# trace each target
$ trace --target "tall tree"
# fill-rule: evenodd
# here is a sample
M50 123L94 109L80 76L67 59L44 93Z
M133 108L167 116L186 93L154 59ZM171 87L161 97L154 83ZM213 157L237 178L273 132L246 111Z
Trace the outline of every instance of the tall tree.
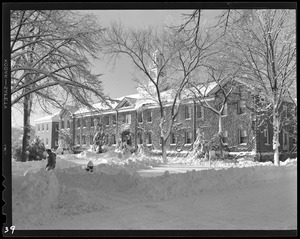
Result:
M179 32L175 29L164 28L161 30L156 30L151 28L138 30L126 30L121 25L113 24L104 39L104 52L114 60L121 54L128 56L136 68L137 75L135 78L139 84L139 88L145 95L145 100L152 100L159 108L160 123L159 124L163 161L167 164L166 150L165 145L172 129L175 119L178 114L179 105L182 99L181 93L191 78L195 76L196 72L202 65L205 59L212 54L211 47L217 40L212 37L211 33L201 30L201 36L197 40L197 46L192 44L187 33L183 31ZM170 111L165 110L167 105L170 107Z
M269 9L267 10L252 10L236 11L236 16L231 16L234 20L239 19L236 24L232 24L227 32L230 38L228 42L232 50L230 54L233 63L241 67L241 73L240 77L245 79L258 87L260 92L265 97L265 104L262 104L266 113L272 117L273 135L274 164L279 166L279 134L281 130L283 122L282 111L282 104L289 96L296 80L296 35L295 10L275 10Z
M227 61L222 57L218 53L214 61L210 62L214 64L207 65L205 71L208 75L207 80L198 80L197 78L189 82L188 86L189 86L187 93L191 97L195 99L201 106L208 109L218 116L218 132L216 136L218 140L221 157L223 157L224 139L223 125L222 120L223 116L228 114L227 111L228 103L231 103L230 100L231 95L234 93L238 86L237 82L235 81L238 70L234 71L228 68ZM212 97L214 97L214 101L207 99ZM216 61L215 61L217 57L221 59ZM199 133L198 137L202 136Z
M78 12L66 11L22 10L13 10L11 13L11 39L10 43L11 59L11 101L13 106L22 107L24 111L23 159L26 162L29 156L26 153L29 144L30 122L30 115L32 111L33 103L37 104L48 113L49 106L62 107L66 102L71 100L84 105L91 106L94 97L98 97L101 101L105 101L105 97L102 92L102 85L98 75L94 75L89 69L89 57L96 58L100 48L99 40L103 30L99 25L94 16L90 15L82 15Z

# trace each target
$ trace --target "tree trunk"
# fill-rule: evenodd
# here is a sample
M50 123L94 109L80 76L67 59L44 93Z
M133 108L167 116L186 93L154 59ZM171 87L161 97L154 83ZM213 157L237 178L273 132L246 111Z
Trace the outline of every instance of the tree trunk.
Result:
M222 117L220 113L219 118L219 131L218 133L219 137L220 153L221 158L223 158L223 150L222 135Z
M24 97L24 101L23 105L24 109L24 114L23 123L24 127L23 134L22 153L22 162L25 162L29 160L29 149L30 133L31 129L30 120L30 116L32 104L31 94L28 94L28 95Z
M167 164L167 158L165 145L164 134L164 125L165 119L164 112L161 108L161 117L159 126L160 130L160 139L161 143L162 155L163 163L166 164Z
M161 143L162 151L162 155L163 163L166 164L167 164L168 160L167 162L167 156L166 151L165 142L162 136L161 138Z
M193 144L193 148L192 152L189 153L189 157L197 157L199 153L199 148L202 143L203 139L203 137L199 128L198 128L196 132L196 139Z
M277 112L273 112L273 129L274 133L273 137L273 141L274 159L274 165L279 166L280 166L279 155L279 148L280 144L279 143L279 117Z

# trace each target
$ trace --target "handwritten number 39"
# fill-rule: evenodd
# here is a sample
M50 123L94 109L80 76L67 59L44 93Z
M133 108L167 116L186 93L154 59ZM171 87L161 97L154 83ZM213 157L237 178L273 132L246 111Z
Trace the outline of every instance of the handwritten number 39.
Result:
M10 228L6 227L5 226L5 230L4 233L5 233L9 232L9 228L12 232L13 235L15 228L15 226L11 226Z

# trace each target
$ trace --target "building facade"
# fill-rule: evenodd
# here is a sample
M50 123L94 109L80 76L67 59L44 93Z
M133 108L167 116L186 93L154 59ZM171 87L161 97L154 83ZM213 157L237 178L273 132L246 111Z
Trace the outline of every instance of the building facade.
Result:
M64 129L68 130L73 145L78 145L85 149L90 148L93 143L93 137L97 129L96 125L101 125L104 129L106 145L117 147L118 143L128 140L127 144L136 149L141 144L153 151L157 151L161 150L160 132L159 126L160 122L159 112L159 107L153 102L140 103L145 102L143 94L139 94L130 95L116 99L117 103L111 104L111 107L100 105L93 105L98 110L92 111L83 108L73 112L72 114L66 112L61 114L60 129ZM272 145L273 132L270 120L266 120L264 124L259 125L254 111L255 105L255 97L252 90L249 86L238 83L234 90L228 98L221 116L221 121L223 136L223 142L226 149L230 152L239 152L243 151L252 152L258 160L272 159L273 152ZM167 151L173 152L190 151L197 137L197 130L201 132L207 141L211 139L218 133L220 121L218 115L210 109L206 107L204 103L194 98L186 98L181 100L177 117L174 122L174 127L171 132L166 144ZM281 159L288 157L294 145L294 138L290 135L291 129L287 128L280 133L280 145ZM206 103L208 102L217 109L223 99L216 87L211 90L206 99ZM164 110L167 116L171 109L171 105L166 101ZM282 109L288 108L289 102L282 105Z
M46 148L55 149L58 147L58 142L59 132L58 134L59 127L59 123L60 121L58 116L59 112L58 113L35 120L35 128L36 136L41 139Z
M177 104L178 113L165 146L168 151L174 152L191 151L199 132L208 143L220 132L222 132L222 141L226 150L230 152L239 152L244 151L253 153L257 160L271 159L273 152L273 131L271 119L267 114L262 122L259 118L257 109L259 104L260 95L256 88L240 80L225 80L218 83L212 82L207 85L201 98L187 89L183 91ZM160 108L153 94L156 90L149 81L147 93L141 86L137 88L138 93L121 97L105 103L100 103L93 105L93 110L86 108L67 107L59 113L58 120L53 121L53 125L46 126L45 121L39 121L38 127L48 127L52 130L59 125L59 137L54 130L51 137L39 128L36 130L45 142L48 136L48 144L53 141L55 148L57 136L65 149L76 145L86 150L94 144L93 137L101 125L105 134L105 145L117 147L125 140L134 150L141 144L153 151L161 151ZM295 137L292 137L296 129L287 123L282 129L279 138L281 158L287 158L295 145ZM167 73L164 69L163 77L159 82L165 81L162 85L161 94L163 101L163 110L166 117L166 125L170 120L170 113L173 100L174 92L168 84ZM163 55L156 51L152 57L158 62L149 66L150 77L158 77L158 68L163 64ZM288 102L284 102L279 111L282 116L286 118L295 113L290 110L293 106ZM231 92L226 98L224 92ZM199 92L204 91L200 86ZM222 110L221 114L215 113Z

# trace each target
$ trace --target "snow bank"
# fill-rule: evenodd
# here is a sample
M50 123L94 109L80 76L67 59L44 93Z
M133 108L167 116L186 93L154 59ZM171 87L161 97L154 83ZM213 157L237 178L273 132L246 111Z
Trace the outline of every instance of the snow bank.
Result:
M283 178L296 178L297 174L297 169L295 166L291 167L261 166L253 166L255 167L237 168L232 168L217 170L214 169L210 170L197 171L193 170L186 173L170 174L167 170L162 176L153 178L142 178L132 192L142 196L144 200L165 200L185 196L196 195L203 192L210 191L221 191L227 189L243 187L250 185L268 182L269 181L281 180Z
M59 193L59 186L58 181L53 171L41 170L35 173L30 172L23 176L12 176L12 211L13 221L16 226L20 224L25 226L28 224L35 224L38 222L42 224L49 219L51 215L47 213L55 204L57 200Z
M283 162L280 162L281 165L288 166L297 165L297 158L291 159L289 158Z
M37 162L13 163L13 168L17 166L18 170L13 169L12 188L12 193L13 223L18 229L34 228L34 225L40 224L44 224L58 217L67 216L102 210L123 203L128 204L140 201L147 201L166 200L174 198L194 195L210 191L221 191L227 189L262 183L270 181L286 179L287 178L296 178L297 174L297 159L290 159L283 163L281 167L272 166L267 163L263 164L261 163L251 167L233 167L217 170L213 169L198 171L193 170L185 173L171 174L167 171L161 176L145 178L141 177L136 171L137 168L148 166L149 162L158 162L155 160L148 159L148 163L144 162L137 157L135 158L129 158L122 162L107 164L98 164L95 168L94 172L87 172L82 165L75 164L62 159L58 160L59 167L52 171L47 171L43 169L36 170ZM26 170L32 168L25 175L20 173L22 164ZM38 162L42 166L45 162ZM33 165L31 168L29 164Z
M137 178L140 178L139 174L134 171L127 168L116 165L109 165L101 164L96 166L94 172L88 172L80 166L68 168L69 169L56 170L55 172L59 182L66 187L81 188L87 191L95 192L96 191L108 192L115 191L125 191L129 188L134 186Z
M23 162L13 161L12 164L12 174L15 175L24 175L28 173L29 172L36 172L43 168L44 169L47 164L47 160L45 159L44 159L40 161L31 161ZM57 156L56 161L56 168L67 168L78 164L66 159L70 159L73 157L71 156L66 157L62 156Z

